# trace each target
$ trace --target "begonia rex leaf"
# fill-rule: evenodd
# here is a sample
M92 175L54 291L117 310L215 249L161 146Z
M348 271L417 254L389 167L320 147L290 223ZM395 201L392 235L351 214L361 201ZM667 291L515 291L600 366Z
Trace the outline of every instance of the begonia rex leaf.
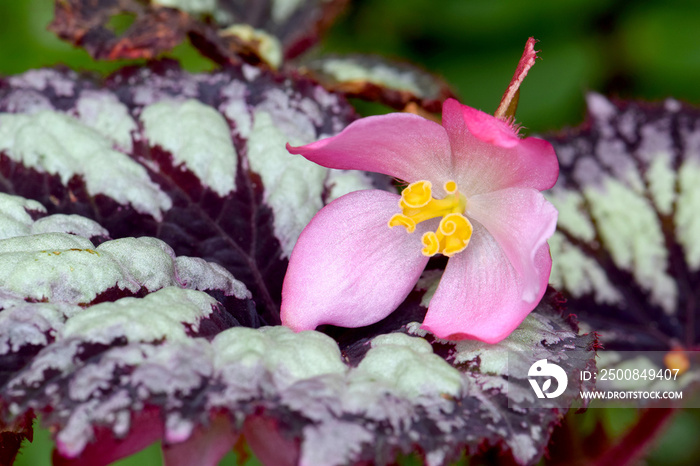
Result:
M314 44L346 4L346 0L306 0L294 2L279 0L206 0L193 2L185 0L100 0L96 1L78 0L56 1L56 14L50 27L59 37L84 48L96 59L119 59L154 58L178 45L188 36L201 52L219 64L241 63L264 64L278 69L284 59L295 57ZM120 14L132 19L126 30L118 32L110 22Z
M17 425L34 411L55 434L54 465L105 465L161 439L168 464L181 464L191 457L213 466L243 436L259 458L279 464L280 456L293 463L324 465L392 461L399 455L419 450L429 465L449 464L466 450L473 454L486 447L506 450L520 465L535 462L543 454L551 430L563 414L564 408L527 409L502 390L507 377L527 389L525 375L504 373L502 347L473 342L471 346L440 341L417 328L426 311L423 291L444 265L435 260L398 312L369 327L295 333L275 323L286 261L302 229L319 209L343 194L375 184L365 173L325 169L287 152L284 144L302 145L339 132L354 118L345 100L308 81L281 80L278 76L246 65L207 75L189 75L168 61L145 68L129 68L101 81L64 71L40 70L0 80L0 395L5 425ZM511 338L499 344L534 358L551 358L572 371L592 367L594 335L579 336L550 293Z
M278 322L279 291L286 261L296 237L323 203L353 189L371 186L371 180L358 173L333 172L288 155L283 146L286 141L310 141L321 135L337 133L351 117L351 108L319 87L304 87L289 94L268 75L248 66L210 75L187 75L170 62L162 62L149 69L127 70L110 77L101 90L94 81L66 72L38 70L0 82L0 150L0 182L6 192L35 199L51 214L81 215L94 219L114 237L154 235L167 242L177 254L195 256L220 264L245 283L254 295L259 315L268 323ZM258 325L247 317L241 317L242 324Z
M566 293L570 308L589 326L599 332L602 342L611 348L634 350L668 350L676 347L697 348L700 323L697 318L698 287L693 285L700 281L700 221L696 214L700 195L700 164L698 142L699 111L671 99L659 104L611 101L600 95L592 94L588 97L590 121L580 128L550 138L557 151L562 169L557 185L547 195L560 212L558 229L551 241L553 263L552 284Z
M597 331L606 350L599 360L599 367L622 369L679 370L679 384L684 387L697 384L700 374L697 360L690 359L685 350L697 351L700 326L697 304L700 300L700 218L697 214L700 203L700 114L697 109L671 99L655 104L630 101L611 101L600 95L588 95L589 119L583 126L550 138L557 151L561 165L560 180L547 196L560 212L558 230L550 240L553 262L551 283L566 295L570 312L577 314L584 329ZM650 390L659 389L661 382L650 380L643 384ZM633 351L653 351L665 353L637 353Z
M367 100L380 102L398 110L411 109L411 105L415 105L430 112L440 112L442 101L455 96L447 84L439 78L411 64L394 62L380 57L356 55L349 56L326 56L300 62L300 68L302 72L317 80L327 88L344 94L350 97L357 97Z

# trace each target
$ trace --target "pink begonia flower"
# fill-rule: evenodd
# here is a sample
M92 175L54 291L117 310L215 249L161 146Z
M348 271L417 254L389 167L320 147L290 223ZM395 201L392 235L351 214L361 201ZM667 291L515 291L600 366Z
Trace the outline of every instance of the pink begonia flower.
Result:
M441 338L456 339L471 338L494 344L509 335L535 307L546 290L552 265L547 240L554 233L558 212L539 192L552 187L558 176L558 162L552 146L546 141L532 137L522 139L508 122L449 99L444 103L442 125L413 114L399 113L360 119L335 136L301 147L288 147L289 151L328 168L365 170L385 174L410 183L400 196L376 189L350 193L325 206L304 229L292 253L282 292L281 323L297 331L313 329L322 323L354 328L375 323L394 311L411 292L431 256L440 253L450 258L421 327Z

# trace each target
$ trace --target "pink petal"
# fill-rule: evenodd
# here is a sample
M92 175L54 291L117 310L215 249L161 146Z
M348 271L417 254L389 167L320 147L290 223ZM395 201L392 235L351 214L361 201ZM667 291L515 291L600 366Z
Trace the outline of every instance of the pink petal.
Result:
M496 241L481 225L475 222L473 236L466 251L451 257L432 301L422 327L442 339L475 339L490 343L497 343L509 335L536 306L546 290L551 264L549 249L545 242L534 255L534 261L539 281L539 290L533 301L523 300L524 279L514 269Z
M521 141L512 125L489 114L465 105L461 105L462 117L470 133L480 140L503 148L512 148L517 146Z
M339 134L301 147L286 146L290 153L299 154L316 163L326 167L340 169L354 169L382 173L409 182L428 180L438 187L448 180L445 177L450 167L450 144L444 128L438 124L417 115L405 113L394 113L385 115L363 118L352 123Z
M420 223L411 235L402 227L389 228L387 224L392 215L398 212L399 195L377 190L366 190L351 193L341 197L322 209L303 231L293 251L283 286L281 312L282 323L296 331L313 329L322 324L331 324L346 327L360 327L377 322L395 310L413 288L428 260L421 252L421 237L430 222Z
M547 201L541 193L533 189L511 188L503 190L471 197L468 202L467 216L482 224L500 246L516 272L522 279L524 285L523 292L523 299L532 303L540 291L541 273L546 273L548 279L550 270L538 271L534 262L535 254L553 233L556 228L558 213L552 204Z
M455 99L447 99L443 106L443 125L449 137L452 150L452 163L456 181L461 192L468 196L513 187L533 188L543 190L551 188L557 180L559 168L557 159L553 148L549 142L533 137L521 139L509 124L481 111L459 104Z

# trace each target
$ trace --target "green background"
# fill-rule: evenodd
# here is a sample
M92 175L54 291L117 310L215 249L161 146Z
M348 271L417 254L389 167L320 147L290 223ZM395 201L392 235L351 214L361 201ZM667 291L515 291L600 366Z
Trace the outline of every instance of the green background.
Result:
M355 0L321 45L320 51L334 53L357 52L378 54L415 63L445 78L456 90L463 103L491 112L495 109L516 65L528 36L539 39L540 58L522 88L518 119L528 129L541 132L577 125L585 115L584 94L591 91L627 98L662 99L671 96L693 103L700 102L700 2L692 0L640 1L570 0ZM118 68L120 63L94 63L86 53L60 41L45 29L52 16L53 0L1 0L0 5L0 74L14 74L33 68L62 63L74 68L106 72ZM187 45L178 46L175 54L191 70L205 70L212 66Z
M370 53L415 63L445 78L454 88L463 103L490 112L496 108L518 61L527 37L533 36L539 40L540 58L523 85L517 118L527 131L544 132L578 125L585 116L584 94L591 91L624 98L661 99L672 96L696 105L700 100L700 2L689 0L651 1L557 0L524 1L520 0L361 0L354 2L325 38L318 51L324 53ZM95 63L86 53L60 41L45 29L53 12L53 0L0 0L0 74L15 74L34 68L62 64L75 68L106 73L119 67L124 63ZM680 412L649 455L648 464L669 465L694 464L700 453L700 411L688 410ZM570 414L582 432L590 431L598 419L610 434L617 435L634 422L638 414L632 409L595 409L579 415ZM48 466L52 445L48 431L37 429L34 442L23 450L17 464L21 466ZM210 69L212 64L199 56L188 44L182 44L171 55L181 60L188 69L198 71ZM159 448L155 445L116 465L157 465L161 463ZM236 465L235 456L230 453L221 464ZM408 458L402 464L417 464L417 460ZM246 464L259 464L253 459Z

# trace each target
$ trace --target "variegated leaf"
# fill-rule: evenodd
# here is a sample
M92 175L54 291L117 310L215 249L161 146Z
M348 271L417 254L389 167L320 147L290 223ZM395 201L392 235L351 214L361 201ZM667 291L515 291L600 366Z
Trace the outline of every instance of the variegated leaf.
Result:
M696 214L700 208L700 111L670 99L660 104L610 101L593 93L588 99L590 118L583 127L552 138L561 166L560 179L548 197L560 211L558 230L550 241L553 259L552 284L565 293L569 301L569 310L578 314L587 327L599 332L602 342L610 349L646 350L697 349L700 326L698 315L700 296L700 217Z
M299 333L277 326L279 296L287 258L299 233L321 206L346 192L372 186L374 181L362 173L327 170L286 152L284 143L303 144L340 131L354 116L345 100L308 81L292 81L247 65L207 75L190 75L168 61L122 71L101 82L64 71L40 70L0 80L0 396L8 426L30 411L40 413L57 440L56 464L107 464L162 438L168 464L182 464L189 457L214 465L242 434L263 461L276 464L283 444L286 457L305 464L321 465L392 461L398 453L423 452L427 464L447 464L466 450L473 453L485 445L506 450L521 464L536 462L565 408L530 409L519 403L533 397L522 371L533 358L551 358L575 372L593 365L594 335L578 336L576 327L563 318L552 293L503 346L441 342L416 330L425 310L422 291L415 291L396 313L370 328ZM503 347L523 352L526 358L515 374L502 367ZM424 283L439 276L440 261L433 261ZM517 396L503 391L506 379L518 382Z
M338 131L351 119L352 111L342 100L318 87L278 84L272 76L249 66L209 75L188 75L167 61L150 68L122 72L111 77L100 90L94 82L65 71L37 70L0 82L0 146L0 185L3 191L39 201L32 208L65 215L81 215L95 220L115 238L146 235L161 238L179 254L194 256L223 265L252 291L260 315L266 323L278 323L279 296L287 258L301 230L323 204L349 191L373 186L362 173L333 172L286 152L285 143L301 144ZM3 223L4 230L28 233L21 224L24 214ZM238 316L245 325L259 325L247 315Z
M350 97L357 97L372 101L378 101L399 110L410 109L412 105L430 112L440 113L444 99L455 96L445 82L439 78L411 64L394 62L380 57L356 56L336 57L332 56L314 59L302 64L301 70L323 84L326 88L343 93Z

